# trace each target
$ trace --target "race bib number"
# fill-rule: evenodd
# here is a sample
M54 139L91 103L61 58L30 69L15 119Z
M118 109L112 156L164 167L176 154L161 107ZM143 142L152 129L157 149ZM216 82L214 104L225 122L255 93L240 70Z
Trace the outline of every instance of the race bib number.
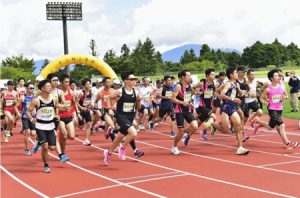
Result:
M150 97L150 95L145 95L147 96L143 96L143 99L145 103L149 103Z
M212 98L213 94L213 90L209 89L210 90L205 90L204 94L204 98L207 99Z
M184 102L185 102L189 103L191 100L191 93L186 93L184 96Z
M123 106L123 111L126 112L133 112L134 110L134 103L124 103Z
M26 105L27 110L30 106L31 102L27 102Z
M85 100L83 103L84 108L85 107L89 105L90 105L91 101L92 100Z
M65 103L67 107L71 107L71 102L72 101L68 100L66 101L65 102Z
M231 93L230 98L233 98L233 100L236 96L236 89L233 89Z
M14 104L14 100L6 100L6 106L13 106Z
M54 108L52 107L43 107L41 110L41 119L44 120L51 120L53 118L54 114Z
M104 101L104 102L108 102L109 98L109 96L105 96L103 97Z
M172 96L172 91L166 91L166 92L165 96L170 97Z
M282 100L282 95L273 95L272 98L273 103L276 104L281 102Z

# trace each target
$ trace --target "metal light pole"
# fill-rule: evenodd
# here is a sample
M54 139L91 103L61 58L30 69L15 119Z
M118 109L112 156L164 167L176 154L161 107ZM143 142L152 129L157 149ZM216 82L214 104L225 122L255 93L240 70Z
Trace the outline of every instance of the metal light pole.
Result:
M59 20L63 22L63 29L64 49L64 54L68 54L69 53L68 46L67 25L67 20L71 20L75 21L82 20L82 3L80 2L48 2L46 5L47 20ZM68 67L67 65L65 69L67 73L69 76L70 74L69 65Z

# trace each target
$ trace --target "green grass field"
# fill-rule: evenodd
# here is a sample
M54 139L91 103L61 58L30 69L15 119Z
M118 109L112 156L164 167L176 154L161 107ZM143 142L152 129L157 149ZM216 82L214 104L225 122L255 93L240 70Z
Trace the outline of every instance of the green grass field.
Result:
M284 101L284 105L282 117L296 119L300 120L300 112L291 112L291 107L289 102L289 98L288 100ZM267 72L270 70L262 70L258 71L255 71L255 77L258 78L266 78L267 76ZM156 81L154 80L161 79L162 79L164 74L160 75L157 75L149 76L151 80ZM298 69L288 69L284 70L284 74L285 72L289 72L293 70L296 72L297 76L299 76L300 72L300 68ZM204 72L202 73L198 73L196 74L199 80L200 79L205 77ZM286 84L289 82L285 81L286 85L287 92L289 93L289 86ZM268 114L267 110L268 109L264 108L264 113L267 114ZM138 76L139 80L140 79L144 76ZM298 103L300 103L299 100ZM166 73L165 75L167 75ZM299 105L300 107L300 104Z

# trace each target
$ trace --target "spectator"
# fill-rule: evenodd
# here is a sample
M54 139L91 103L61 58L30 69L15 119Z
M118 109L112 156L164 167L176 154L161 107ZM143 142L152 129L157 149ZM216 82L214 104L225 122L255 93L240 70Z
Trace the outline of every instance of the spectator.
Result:
M295 71L292 71L290 74L290 79L288 83L288 84L290 87L290 104L292 109L291 112L297 112L299 111L298 106L298 93L300 89L300 81L295 74Z

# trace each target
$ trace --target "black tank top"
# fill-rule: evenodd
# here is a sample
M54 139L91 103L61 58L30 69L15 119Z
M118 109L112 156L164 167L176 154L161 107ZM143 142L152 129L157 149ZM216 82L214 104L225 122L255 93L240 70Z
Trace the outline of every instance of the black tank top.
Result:
M241 90L243 94L241 97L238 93L237 96L240 100L245 101L245 94L247 91L247 86L246 81L247 80L243 79L243 82L239 82L241 81L237 80L237 84L238 83Z
M176 98L177 99L181 101L187 102L190 103L191 101L191 87L189 84L188 87L184 88L185 87L181 84L183 83L178 83L181 85L181 89ZM179 108L179 111L182 112L188 112L190 111L190 107L189 106L185 106L180 104L177 104L178 106L174 108Z
M136 111L136 102L137 102L135 90L133 88L133 94L127 94L125 90L125 87L123 87L122 90L122 95L117 102L117 114L123 114L130 115L134 115Z

